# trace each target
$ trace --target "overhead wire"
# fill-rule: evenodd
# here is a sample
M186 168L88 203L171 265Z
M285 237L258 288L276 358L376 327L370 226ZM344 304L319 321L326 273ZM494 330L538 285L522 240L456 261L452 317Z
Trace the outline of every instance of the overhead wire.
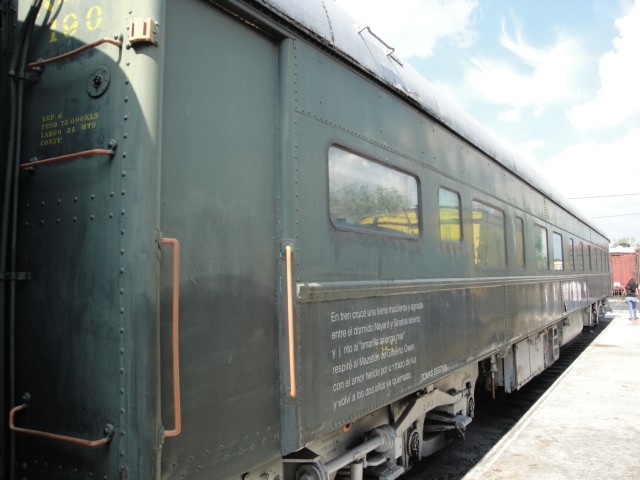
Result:
M618 217L629 216L640 215L640 212L636 213L620 214L612 215L600 216L596 216L590 217L594 219L603 218L607 218Z
M573 200L591 199L606 198L620 197L629 196L635 196L640 195L640 193L625 193L623 194L616 194L600 195L592 196L572 197L568 197L568 199ZM597 216L592 216L591 219L610 218L616 217L631 216L640 215L640 211L639 213L632 213L620 214Z
M627 196L635 196L640 195L640 193L626 193L624 194L616 194L602 195L592 196L572 197L568 197L568 199L573 200L585 199L606 198L616 197Z

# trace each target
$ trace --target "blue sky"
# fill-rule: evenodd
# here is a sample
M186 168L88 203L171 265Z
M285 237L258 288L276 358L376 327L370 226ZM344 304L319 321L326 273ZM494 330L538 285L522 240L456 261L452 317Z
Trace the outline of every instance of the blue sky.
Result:
M599 197L573 199L577 207L594 220L610 238L633 237L640 243L640 0L397 0L334 0L362 25L368 25L427 79L488 128L491 133L512 147L566 197Z

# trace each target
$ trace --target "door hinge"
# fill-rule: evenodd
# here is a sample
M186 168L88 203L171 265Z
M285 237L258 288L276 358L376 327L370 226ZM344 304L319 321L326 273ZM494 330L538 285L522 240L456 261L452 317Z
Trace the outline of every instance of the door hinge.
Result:
M150 43L157 46L158 44L157 36L159 32L159 24L151 18L137 18L129 21L128 31L129 39L128 37L129 48L135 44L140 43Z

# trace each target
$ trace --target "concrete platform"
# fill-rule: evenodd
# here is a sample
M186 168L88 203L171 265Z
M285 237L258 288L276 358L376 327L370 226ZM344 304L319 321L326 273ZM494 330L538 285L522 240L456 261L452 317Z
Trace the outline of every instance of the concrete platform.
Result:
M571 479L640 479L640 320L629 321L628 310L614 310L608 317L615 316L611 323L500 442L465 476L462 480Z

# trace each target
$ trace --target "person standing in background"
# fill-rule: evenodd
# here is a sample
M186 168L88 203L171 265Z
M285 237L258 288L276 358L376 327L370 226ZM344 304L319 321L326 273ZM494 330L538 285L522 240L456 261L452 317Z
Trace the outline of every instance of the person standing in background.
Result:
M636 315L636 311L638 298L637 295L638 285L635 280L631 277L625 287L625 301L628 305L630 317L630 320L635 320L639 318Z

